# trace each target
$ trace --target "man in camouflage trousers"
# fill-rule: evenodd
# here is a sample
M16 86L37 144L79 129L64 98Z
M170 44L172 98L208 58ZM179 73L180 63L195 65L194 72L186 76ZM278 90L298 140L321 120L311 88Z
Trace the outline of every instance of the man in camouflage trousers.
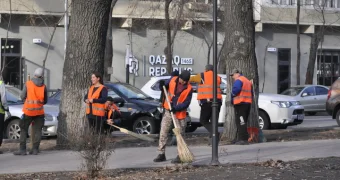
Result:
M172 128L173 121L171 115L171 111L176 119L176 125L180 130L183 137L186 127L186 123L187 109L191 103L192 95L192 88L189 82L190 76L190 71L184 71L178 76L172 76L168 81L164 83L160 83L160 87L163 91L163 84L168 90L168 95L170 102L171 106L170 108L165 99L163 102L164 111L161 124L161 128L158 148L159 154L154 160L154 162L161 162L166 161L165 150L166 144L168 139L168 135L170 128ZM177 156L174 160L170 161L173 163L181 163L179 156Z

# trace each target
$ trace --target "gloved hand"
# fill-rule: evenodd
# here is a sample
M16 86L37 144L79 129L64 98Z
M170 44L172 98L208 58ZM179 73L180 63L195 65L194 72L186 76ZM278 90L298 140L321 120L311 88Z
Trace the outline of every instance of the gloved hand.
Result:
M173 113L177 112L175 107L173 106L172 105L170 112L174 112Z

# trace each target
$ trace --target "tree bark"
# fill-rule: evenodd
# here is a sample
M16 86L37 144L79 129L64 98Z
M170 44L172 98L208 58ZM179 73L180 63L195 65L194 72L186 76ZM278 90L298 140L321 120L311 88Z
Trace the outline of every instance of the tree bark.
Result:
M172 46L171 29L170 16L169 12L170 4L172 0L165 0L165 17L166 35L167 45L164 51L165 51L166 55L167 65L167 72L170 74L172 71Z
M255 102L257 102L259 89L258 76L258 70L257 61L255 53L255 30L253 18L253 7L252 0L235 0L233 1L225 1L225 11L223 24L225 29L225 42L228 42L223 49L225 58L227 74L236 68L241 70L244 76L254 80ZM230 141L235 139L237 130L235 124L235 116L233 107L231 104L231 88L233 84L232 78L228 75L226 99L226 107L227 111L223 137ZM258 104L253 102L248 122L248 125L252 127L258 127Z
M104 73L104 59L106 36L108 25L110 6L112 0L73 0L71 5L72 13L72 20L69 27L69 38L67 42L66 57L63 70L63 75L62 90L63 90L58 121L58 133L57 146L62 147L67 146L68 142L72 140L70 137L72 137L77 129L84 128L85 116L85 105L83 99L90 85L90 76L92 72Z
M305 84L313 84L313 80L315 67L316 58L317 54L318 46L320 42L321 39L319 34L315 32L312 36L311 40L310 49L309 60L306 73L306 77Z
M108 72L108 68L111 67L112 67L113 55L112 35L112 12L115 5L118 0L112 0L112 1L109 14L108 28L107 32L106 41L105 51L104 62L104 71L103 80L106 81L110 81L110 76L111 76Z
M300 68L301 56L300 39L300 21L299 23L300 19L300 7L301 5L300 0L297 0L297 14L296 19L297 35L297 56L296 73L296 84L299 85L300 85Z

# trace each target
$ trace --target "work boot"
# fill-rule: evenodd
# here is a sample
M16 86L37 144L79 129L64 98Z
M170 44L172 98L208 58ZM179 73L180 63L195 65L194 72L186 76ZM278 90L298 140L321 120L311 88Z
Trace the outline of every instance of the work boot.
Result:
M15 155L19 155L17 156L23 155L27 155L26 150L21 149L12 153Z
M234 144L237 145L249 145L248 141L246 141L240 140L242 141L238 141Z
M165 154L160 154L152 161L157 162L162 162L166 161L166 157Z
M182 163L181 162L180 157L178 155L176 158L171 161L171 163L176 164Z
M28 154L33 155L39 155L37 154L41 152L37 149L34 149L28 152L30 153Z

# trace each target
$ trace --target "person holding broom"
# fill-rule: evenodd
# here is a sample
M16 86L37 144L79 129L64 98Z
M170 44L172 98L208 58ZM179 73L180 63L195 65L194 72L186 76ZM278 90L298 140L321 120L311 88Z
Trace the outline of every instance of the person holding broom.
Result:
M106 110L107 118L105 126L104 124L104 129L106 130L111 129L111 126L109 125L116 124L114 125L119 125L121 122L120 117L121 119L121 113L118 107L115 105L114 100L113 98L109 96L107 99L105 106L106 106Z
M160 133L159 144L158 148L159 154L154 160L154 162L161 162L166 161L165 150L166 145L168 138L168 134L173 122L171 115L172 111L176 119L178 119L174 121L178 124L175 125L180 129L182 135L185 133L186 123L185 119L187 114L187 109L191 103L192 95L192 86L188 82L191 75L189 71L184 70L179 76L173 76L167 81L166 81L164 85L168 91L168 95L171 106L170 108L166 100L164 100L163 106L165 110L162 120ZM182 163L178 155L177 157L170 162L172 163ZM170 111L171 108L171 112Z
M234 69L230 74L230 75L234 80L231 97L232 95L232 99L231 101L234 106L235 112L235 119L237 130L237 137L235 141L236 146L237 145L248 145L248 139L249 135L247 131L247 123L251 108L253 94L252 89L252 84L247 78L243 76L241 71L237 69Z

